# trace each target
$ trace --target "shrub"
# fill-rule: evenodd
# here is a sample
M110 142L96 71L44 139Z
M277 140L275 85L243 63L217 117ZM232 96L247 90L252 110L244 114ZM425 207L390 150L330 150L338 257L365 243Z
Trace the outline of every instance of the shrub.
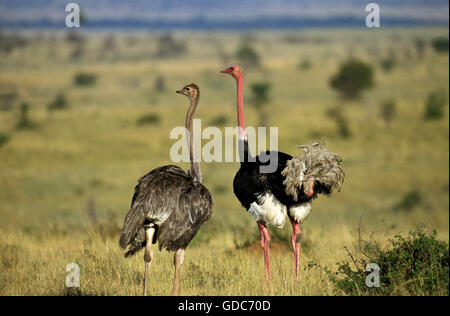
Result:
M337 107L334 107L327 110L327 116L334 120L335 120L337 127L337 131L338 135L344 138L350 138L352 135L352 133L348 123L348 121L345 115L343 110Z
M156 114L146 114L144 115L143 115L137 119L137 124L139 125L154 124L158 124L160 121L160 119L158 115Z
M436 52L441 53L448 53L449 51L449 39L444 37L437 37L439 38L435 38L432 42L432 46Z
M0 148L4 145L9 141L10 137L9 135L2 132L0 132Z
M426 43L427 44L425 40L420 38L417 38L414 42L415 47L419 56L419 57L423 57L425 52L426 47Z
M28 129L36 127L36 124L29 119L29 105L26 103L22 103L21 106L20 111L20 115L18 123L16 124L16 128L19 129Z
M0 82L0 110L10 110L12 109L15 102L18 98L18 94L17 89L14 85L6 83Z
M154 90L158 92L164 92L166 89L165 77L161 75L160 75L156 77L154 83Z
M374 86L373 72L373 68L369 65L361 61L355 60L350 60L342 64L337 74L330 79L330 83L331 87L335 89L342 94L345 98L355 98L359 96L362 91L370 88Z
M97 77L95 74L89 73L77 73L76 75L75 73L74 79L73 81L76 86L91 86L95 84L96 83Z
M396 63L395 59L391 58L386 58L382 60L380 64L382 69L386 72L390 72L394 68Z
M426 101L425 108L425 113L424 115L425 119L433 119L431 120L441 119L444 115L444 106L446 105L447 101L447 97L445 92L440 90L439 91L435 91L428 94Z
M254 107L258 110L259 118L259 126L267 126L269 125L267 112L266 107L270 99L269 93L271 87L270 83L266 82L259 82L251 84L251 91L252 95L251 100Z
M419 191L415 190L413 190L405 194L401 201L397 204L395 208L401 210L410 210L417 206L421 204L422 200L422 197Z
M156 54L155 52L156 57L163 58L177 57L184 54L187 50L186 44L180 41L175 40L172 35L168 34L166 34L161 36L158 40Z
M248 67L252 67L256 68L260 66L260 59L259 55L255 49L249 45L247 44L241 44L237 50L236 53L236 58L246 66Z
M303 71L305 71L309 70L312 66L311 62L309 60L305 59L303 59L299 64L299 69Z
M65 109L68 107L68 103L65 94L59 92L51 102L50 101L47 107L49 111L56 110L60 110Z
M224 115L219 115L212 120L209 125L212 126L223 126L228 123L228 118Z
M381 104L381 116L386 123L389 124L390 124L393 119L395 118L396 114L396 103L395 101L391 99L392 100L387 100Z
M269 94L271 86L270 83L266 82L257 82L251 84L252 102L253 105L258 109L259 109L263 107L268 103L270 99Z
M388 241L389 246L382 250L375 242L363 242L364 246L360 249L361 254L357 256L350 253L351 261L345 261L337 263L337 272L332 273L328 268L324 268L329 278L339 290L348 295L449 295L449 246L444 242L436 239L436 231L428 232L421 228L410 232L406 237L397 235ZM379 267L380 287L369 288L366 284L367 273L365 268L370 263L376 263ZM310 263L310 267L315 265Z

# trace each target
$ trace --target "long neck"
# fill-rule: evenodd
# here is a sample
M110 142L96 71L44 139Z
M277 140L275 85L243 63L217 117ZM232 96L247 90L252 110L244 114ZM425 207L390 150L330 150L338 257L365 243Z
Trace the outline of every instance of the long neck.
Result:
M246 141L247 139L244 114L243 103L243 76L241 75L236 79L237 87L237 104L238 124L240 129L239 130L239 135L240 139Z
M248 138L246 132L243 103L243 74L236 79L237 85L237 110L239 130L239 153L241 164L246 164L250 160L251 154L248 147Z
M198 182L202 182L202 177L200 167L198 160L195 155L195 151L193 139L193 115L198 105L199 97L194 98L196 99L190 99L190 106L186 116L186 120L185 124L188 134L188 142L190 161L190 174L194 180Z

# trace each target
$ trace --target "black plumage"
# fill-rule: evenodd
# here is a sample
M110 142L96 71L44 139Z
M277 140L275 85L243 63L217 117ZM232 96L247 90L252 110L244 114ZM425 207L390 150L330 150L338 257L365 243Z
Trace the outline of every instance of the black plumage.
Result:
M266 159L261 159L260 155L253 157L248 149L247 140L245 140L244 151L244 155L245 159L241 162L240 168L236 174L233 183L234 193L244 208L248 210L253 202L258 202L259 197L267 193L271 193L284 205L288 207L305 202L316 196L316 192L312 197L307 197L302 190L298 189L298 199L296 200L291 196L286 193L284 182L285 178L282 173L286 166L288 161L294 157L283 152L274 152L266 151L265 156L277 157L278 161L276 171L269 173L260 173L260 167L269 164L269 161L262 162Z

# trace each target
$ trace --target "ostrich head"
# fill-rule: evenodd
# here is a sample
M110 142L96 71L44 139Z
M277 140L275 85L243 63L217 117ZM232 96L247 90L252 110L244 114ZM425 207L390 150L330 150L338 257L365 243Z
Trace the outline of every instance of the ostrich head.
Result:
M197 100L199 97L199 89L197 85L192 83L192 84L187 85L180 90L176 91L176 93L182 94L186 96L191 100Z
M242 66L238 64L234 64L230 66L222 70L221 69L221 73L227 73L234 77L236 80L242 77L243 73Z

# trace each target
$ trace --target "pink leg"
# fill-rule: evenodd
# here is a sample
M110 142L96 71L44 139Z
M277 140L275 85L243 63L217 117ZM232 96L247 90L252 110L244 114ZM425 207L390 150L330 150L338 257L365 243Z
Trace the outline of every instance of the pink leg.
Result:
M261 246L263 250L264 254L265 273L266 279L266 286L269 287L271 278L270 265L270 259L269 248L270 236L267 228L264 222L259 221L257 222L260 233L261 241Z
M291 219L290 218L291 222L293 231L291 238L291 242L293 247L294 255L294 269L296 277L297 281L299 277L299 272L300 242L301 230L299 224L295 220Z

